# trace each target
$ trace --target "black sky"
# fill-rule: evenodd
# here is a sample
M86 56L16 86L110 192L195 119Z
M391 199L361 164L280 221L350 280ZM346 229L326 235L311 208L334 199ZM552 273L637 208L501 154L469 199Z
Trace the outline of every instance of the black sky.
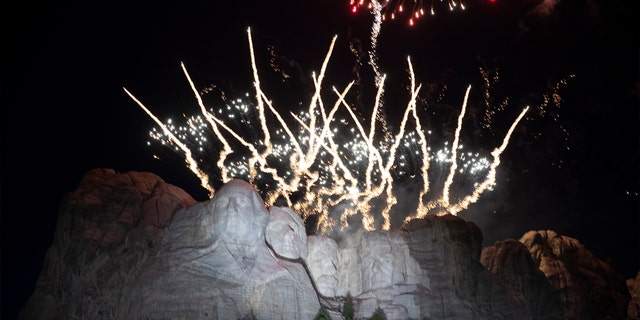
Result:
M153 172L202 201L207 196L181 161L160 161L153 158L154 151L146 147L147 133L155 124L123 91L124 86L163 119L199 111L179 65L183 61L200 89L212 83L229 85L239 92L252 90L246 28L250 26L265 75L262 86L293 92L321 65L333 34L339 36L329 72L339 88L352 79L353 57L346 46L357 39L368 50L372 16L365 12L350 14L347 0L299 1L197 1L157 2L25 2L2 5L0 90L1 128L2 319L13 319L32 291L55 230L58 205L65 193L74 191L82 175L92 168L107 167L122 172L133 170ZM579 240L598 257L611 261L624 277L633 277L640 269L639 127L640 123L638 89L640 27L638 3L613 4L604 0L559 0L553 10L544 15L531 13L538 0L468 1L466 12L440 11L409 29L402 21L384 22L378 41L379 67L389 76L388 98L403 98L402 83L406 83L406 56L411 56L419 83L448 87L446 102L458 109L467 85L472 84L476 106L481 104L478 67L498 68L501 75L496 97L511 97L503 120L498 120L493 129L502 133L525 104L535 104L552 83L574 75L561 90L562 108L549 109L558 119L535 117L523 123L503 156L497 189L460 216L480 225L487 245L504 238L517 238L530 229L551 229ZM285 82L279 81L266 65L270 45L302 70L300 77L294 64L285 67L295 78ZM496 147L500 140L494 139L485 147ZM392 119L397 111L387 110ZM444 130L439 123L433 130Z

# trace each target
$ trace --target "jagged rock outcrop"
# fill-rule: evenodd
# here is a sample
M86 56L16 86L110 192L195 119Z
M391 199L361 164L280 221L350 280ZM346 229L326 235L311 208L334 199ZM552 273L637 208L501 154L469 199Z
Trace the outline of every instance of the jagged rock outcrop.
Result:
M76 191L66 195L62 201L53 243L47 251L43 268L33 293L19 315L23 319L57 319L86 318L90 315L96 318L109 318L116 312L115 303L123 298L120 293L137 275L147 257L154 253L166 229L173 219L174 214L179 210L196 204L195 200L181 189L166 183L154 174L141 172L117 173L111 169L95 169L88 172L81 180Z
M596 257L589 251L576 239L558 234L550 230L540 230L526 232L519 241L525 245L538 268L542 271L554 289L559 295L563 305L565 319L579 319L583 320L596 319L624 319L627 315L627 309L630 297L625 281L610 265Z
M483 248L481 262L491 273L502 279L511 290L511 294L519 299L541 319L633 319L638 317L633 314L636 307L630 299L629 293L633 290L631 285L627 290L625 281L610 265L599 259L590 252L576 239L558 234L550 229L526 232L519 240L509 239L497 242L493 245Z
M247 318L268 319L311 319L318 312L320 305L307 272L299 259L306 254L306 236L302 220L287 208L272 207L269 213L256 191L245 181L234 180L224 185L212 200L198 203L182 190L166 183L153 174L134 172L119 174L112 170L102 169L88 172L80 183L79 188L64 199L54 243L47 253L46 262L34 292L20 314L21 319L239 319Z
M638 272L635 278L629 279L626 280L627 287L629 292L631 296L631 299L629 303L627 308L627 312L629 319L640 319L640 272Z
M569 319L596 319L595 315L618 315L626 296L621 290L619 279L608 265L594 257L575 240L549 231L528 232L519 241L505 240L482 250L482 234L475 224L454 216L428 216L410 221L400 230L348 233L338 240L322 235L307 236L302 219L289 208L273 206L267 209L258 194L246 181L232 180L219 189L212 199L199 203L179 188L166 183L154 174L139 172L118 173L110 169L94 169L85 175L74 192L68 194L62 201L55 235L35 290L20 314L20 319L312 319L322 310L334 320L341 319L345 300L352 303L356 319L371 318L376 311L388 319L558 319L564 315ZM628 305L630 316L638 310L637 299ZM639 279L628 284L637 297ZM594 305L580 304L580 298Z
M564 319L564 313L559 294L553 289L543 273L538 268L524 244L514 239L506 239L508 240L499 241L490 246L483 248L480 261L487 269L491 273L495 275L503 281L509 289L509 294L512 296L529 311L532 316L530 319Z
M128 299L117 308L126 312L126 318L179 319L246 319L311 319L318 312L320 305L311 281L303 265L295 260L306 256L306 235L302 220L287 208L272 207L268 212L258 193L244 180L232 180L224 185L212 199L178 212L169 228L157 255L148 260L138 279L132 284Z

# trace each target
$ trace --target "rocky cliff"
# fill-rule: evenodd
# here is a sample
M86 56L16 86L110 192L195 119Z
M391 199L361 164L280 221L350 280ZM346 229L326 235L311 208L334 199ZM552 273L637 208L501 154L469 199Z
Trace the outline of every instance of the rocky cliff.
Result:
M508 239L482 249L482 233L474 224L454 216L433 216L411 221L398 230L351 233L338 240L327 236L306 234L304 223L296 213L285 207L266 207L256 191L244 180L232 180L219 189L212 199L199 203L182 190L165 182L155 174L140 172L118 173L110 169L94 169L86 174L76 190L63 198L55 235L35 290L19 315L22 319L313 319L321 311L332 319L342 319L345 302L351 303L356 319L372 318L376 313L387 319L625 319L638 319L638 278L626 282L608 265L591 254L576 240L548 231L531 231L518 240Z

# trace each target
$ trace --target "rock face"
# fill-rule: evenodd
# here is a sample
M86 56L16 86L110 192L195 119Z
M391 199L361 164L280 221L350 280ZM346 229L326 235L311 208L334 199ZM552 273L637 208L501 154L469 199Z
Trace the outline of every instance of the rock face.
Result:
M630 298L625 280L609 265L596 257L583 246L578 240L565 236L560 235L553 231L547 230L529 231L520 238L520 242L526 246L537 266L544 274L555 291L559 293L564 309L564 315L566 319L621 319L627 317L627 308Z
M24 319L114 318L118 314L117 303L126 297L119 293L129 287L140 272L148 257L156 253L164 233L178 210L195 205L196 201L181 189L166 183L154 174L135 172L119 174L110 169L94 169L84 176L75 192L67 194L62 201L53 243L47 252L43 268L34 291L20 315Z
M626 283L628 289L631 296L631 300L628 305L627 312L629 319L640 319L640 273L639 271L634 279L627 279Z
M311 319L318 312L320 305L311 281L303 265L295 260L306 254L306 236L302 220L288 209L273 207L269 213L256 191L244 180L232 180L223 186L210 201L203 202L177 213L163 240L158 254L149 259L128 293L129 298L119 304L118 309L125 311L126 318L179 319L242 319L246 318L269 319Z
M79 188L65 199L53 245L47 253L46 264L33 294L19 316L23 319L312 319L318 312L320 305L311 281L300 258L306 255L306 236L302 220L287 208L271 208L270 214L257 193L246 181L234 180L224 185L211 200L198 203L180 189L165 183L155 175L135 172L120 174L108 169L90 171L82 180Z
M507 286L510 294L521 304L535 316L531 319L564 319L563 309L559 294L554 290L545 276L538 268L525 245L518 241L513 239L506 240L497 242L493 245L483 249L481 257L481 262L487 269L491 273L495 275L503 281Z
M526 232L519 241L513 240L500 241L489 247L483 249L481 260L490 272L502 279L511 289L512 294L516 296L536 314L546 319L635 319L633 303L629 303L632 286L628 290L625 281L612 267L592 254L577 240L548 230Z
M620 280L607 264L594 257L575 240L547 231L528 232L519 240L505 240L483 250L481 232L474 224L454 216L430 216L408 222L401 230L350 233L338 241L323 235L306 236L304 222L289 208L272 206L267 209L258 194L246 181L233 180L225 184L210 201L197 202L185 192L150 173L135 172L119 173L109 169L94 169L83 177L77 190L63 199L53 244L49 249L35 290L20 314L21 319L312 319L322 310L333 319L342 319L345 302L352 304L355 319L372 318L376 313L390 319L605 319L624 314L628 305L630 315L639 313L637 299L627 305L629 291L638 293L639 279L629 282L629 289L620 288Z
M357 233L349 236L338 245L331 238L310 236L308 241L310 257L307 261L310 271L318 286L324 308L333 311L330 316L340 320L338 311L347 296L353 302L356 319L371 318L377 310L388 319L531 319L529 311L508 294L506 287L492 276L479 262L482 239L481 231L473 224L454 216L428 216L423 219L410 221L402 230ZM325 254L326 260L311 256L315 253Z

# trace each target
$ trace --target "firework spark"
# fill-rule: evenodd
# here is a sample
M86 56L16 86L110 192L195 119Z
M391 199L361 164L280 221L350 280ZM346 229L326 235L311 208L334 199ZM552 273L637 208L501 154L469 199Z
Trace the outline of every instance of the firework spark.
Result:
M450 0L431 0L427 6L423 0L381 0L381 3L377 0L350 0L349 5L351 12L356 13L364 9L371 11L383 21L396 19L396 17L407 15L407 23L412 26L421 18L427 14L427 12L431 15L435 15L437 6L446 6L450 11L467 9L462 1Z
M251 38L251 30L247 29L255 89L255 102L247 103L239 99L217 111L205 108L201 97L183 63L182 68L200 108L201 115L188 118L186 126L173 126L172 122L163 123L128 90L123 89L162 129L150 132L153 138L173 147L184 155L187 166L200 180L201 186L214 195L210 176L200 166L210 165L211 161L197 161L198 155L212 149L219 149L214 173L223 183L237 177L245 178L263 194L267 205L285 202L304 218L315 216L317 232L323 233L348 227L354 218L360 217L360 224L365 230L390 229L392 208L398 203L396 189L400 180L421 181L415 214L407 219L432 214L457 214L479 199L482 194L493 187L496 181L496 170L513 131L528 109L524 109L513 123L500 146L491 153L492 161L471 152L463 152L459 136L471 86L467 89L458 120L455 137L450 150L447 142L442 150L432 152L428 144L428 137L421 123L416 104L421 85L416 85L411 59L407 58L410 80L410 98L406 106L397 133L380 135L381 127L386 125L380 118L379 112L385 76L381 76L377 85L376 101L370 118L368 131L345 99L353 83L340 90L333 88L335 99L332 104L327 104L328 99L320 94L325 73L337 37L333 37L319 74L313 74L315 92L306 111L290 114L296 126L291 126L262 91ZM444 165L449 171L440 196L430 196L430 174L432 169L441 170ZM467 196L453 197L451 190L456 176L466 175L475 177L473 185ZM259 130L246 134L241 130L257 126ZM341 111L349 116L344 118L337 116ZM420 168L410 168L418 161ZM258 121L249 122L256 116Z

